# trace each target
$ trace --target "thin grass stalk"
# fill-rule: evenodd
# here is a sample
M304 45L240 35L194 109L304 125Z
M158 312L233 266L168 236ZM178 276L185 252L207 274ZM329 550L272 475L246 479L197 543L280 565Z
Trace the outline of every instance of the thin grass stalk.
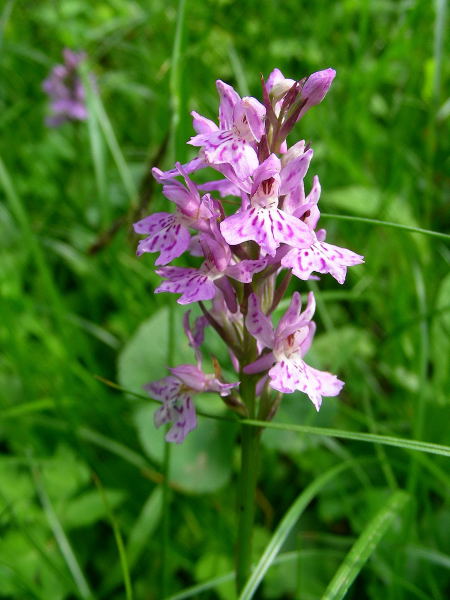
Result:
M179 0L176 27L173 46L170 79L170 98L172 113L170 128L169 154L171 159L178 155L178 132L182 107L181 86L181 69L182 47L185 13L185 0ZM170 567L168 553L170 538L170 502L171 498L170 481L171 445L166 442L164 447L163 466L162 503L162 526L161 549L161 591L162 597L166 597L170 579ZM168 309L168 337L167 358L168 364L172 365L174 361L176 332L175 327L175 313L174 302L170 301Z

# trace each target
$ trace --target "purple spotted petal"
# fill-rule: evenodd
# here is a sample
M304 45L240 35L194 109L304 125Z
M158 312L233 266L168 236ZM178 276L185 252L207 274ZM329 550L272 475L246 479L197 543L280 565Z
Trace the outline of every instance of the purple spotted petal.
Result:
M291 246L302 248L302 247L306 247L313 241L313 235L309 227L305 223L281 210L273 210L273 233L278 245L281 243L285 243Z
M307 247L313 242L313 237L308 227L298 219L278 209L252 208L245 211L240 211L224 220L220 226L223 237L230 245L236 245L249 240L254 240L261 247L261 254L275 256L277 249L282 242L297 247Z
M168 376L164 378L144 385L143 387L153 399L165 402L172 400L178 396L181 384L178 378L172 376Z
M170 419L173 423L173 425L165 437L166 441L169 442L179 443L183 442L188 433L197 427L197 422L194 404L190 395L187 393L180 396L178 402L169 408L170 414Z
M166 213L155 213L134 224L134 230L138 233L151 234L146 238L139 242L137 250L138 257L145 252L155 252L159 251L160 255L155 262L156 265L164 265L168 263L185 252L189 246L190 240L190 235L188 229L181 224L177 215Z
M274 342L274 330L270 318L262 312L260 305L260 301L256 294L250 294L248 301L248 308L245 323L248 330L255 339L264 347L273 348Z
M249 210L240 211L226 218L220 225L221 232L226 241L231 245L236 245L249 240L253 240L261 246L262 255L269 254L274 257L278 245L274 238L272 224L267 210L263 208L258 209L253 207Z
M254 170L258 167L258 160L256 152L249 142L230 131L219 131L215 133L194 136L189 142L192 145L202 147L206 158L211 165L219 165L223 164L230 165L238 178L244 180L253 174Z
M168 292L183 294L177 301L180 304L185 305L196 301L212 299L216 293L216 287L210 278L203 272L197 269L190 268L174 267L161 267L155 272L159 275L168 279L155 289L155 293Z
M303 280L307 280L313 271L325 274L330 273L340 284L344 283L346 277L347 267L363 263L365 258L347 249L322 242L317 241L308 248L301 249L293 248L282 258L281 263L285 268L291 268L294 275Z
M307 394L318 411L322 402L322 396L328 397L338 395L343 387L344 383L335 376L330 373L312 368L308 365L298 356L294 356L282 360L269 370L270 384L272 388L283 393L290 393L299 390Z

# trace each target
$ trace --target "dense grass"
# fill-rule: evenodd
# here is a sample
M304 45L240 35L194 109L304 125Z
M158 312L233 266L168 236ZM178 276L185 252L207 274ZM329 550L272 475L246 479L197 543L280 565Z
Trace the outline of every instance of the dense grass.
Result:
M448 44L444 38L446 2L348 0L340 2L256 1L187 2L180 48L173 54L178 5L174 2L117 0L91 3L81 0L6 1L0 9L1 86L0 91L0 225L1 402L0 513L0 598L112 598L160 599L163 573L169 595L230 573L235 540L236 424L205 418L185 449L172 449L170 488L163 493L163 435L152 426L153 405L145 397L122 393L95 376L115 382L139 394L142 383L164 376L168 357L192 359L179 333L181 311L168 307L168 296L151 294L157 281L149 256L137 260L131 221L165 204L160 192L147 175L155 160L164 166L193 155L184 142L191 134L190 109L214 118L217 108L214 79L221 78L259 97L259 77L277 66L293 78L330 66L338 72L327 101L306 115L296 133L311 142L315 153L308 180L317 172L322 180L322 211L445 232L448 224L449 156ZM450 255L444 239L364 221L322 218L330 240L366 255L366 265L351 269L345 287L324 276L318 287L318 338L310 353L315 365L337 372L347 384L340 398L326 400L319 415L302 395L286 397L275 422L327 428L321 436L317 430L271 429L266 431L258 500L255 564L269 543L282 553L268 572L258 563L263 582L255 598L343 598L375 599L447 598L450 592L449 403ZM65 46L87 51L99 92L89 96L90 121L50 130L43 125L47 102L40 85ZM233 584L226 578L195 591L189 597L233 599ZM364 432L447 446L433 454L368 436ZM204 398L200 409L217 416L226 414L212 398ZM175 348L169 342L169 312L175 318ZM225 355L211 334L208 347L225 360ZM179 51L179 70L170 69Z

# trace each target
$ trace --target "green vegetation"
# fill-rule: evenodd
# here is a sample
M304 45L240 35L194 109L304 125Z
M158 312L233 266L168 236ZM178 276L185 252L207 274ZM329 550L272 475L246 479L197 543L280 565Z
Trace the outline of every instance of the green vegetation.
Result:
M142 392L143 383L165 376L167 363L192 362L192 354L180 332L182 311L167 294L152 295L157 280L150 255L136 259L132 221L166 205L160 190L149 177L149 167L192 158L195 150L183 143L191 134L190 109L214 118L217 104L214 80L221 77L242 92L260 96L260 76L278 67L292 79L332 66L338 74L326 101L305 116L295 133L311 142L315 155L306 181L318 172L322 186L321 206L330 240L366 256L366 265L350 269L344 287L327 275L316 287L318 336L309 356L313 365L337 373L347 383L340 398L326 399L319 414L303 394L286 395L272 427L264 432L256 512L254 573L241 598L317 600L321 598L422 599L446 600L450 593L450 486L449 455L450 255L444 235L449 193L449 76L446 1L344 0L336 2L294 0L188 1L177 31L177 1L5 0L0 7L0 342L0 598L16 600L209 598L234 599L232 575L236 525L235 504L238 459L235 418L213 396L200 397L199 410L216 418L201 417L198 430L168 454L151 418L156 406ZM48 104L41 83L66 47L86 50L89 120L48 130L44 123ZM226 353L210 331L207 347L231 371ZM393 222L404 228L381 226L372 220Z

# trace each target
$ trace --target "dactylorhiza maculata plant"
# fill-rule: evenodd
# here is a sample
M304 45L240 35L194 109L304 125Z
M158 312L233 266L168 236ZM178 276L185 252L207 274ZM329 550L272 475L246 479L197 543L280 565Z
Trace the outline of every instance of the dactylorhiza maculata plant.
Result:
M329 273L342 285L348 267L363 262L363 257L349 250L325 242L326 230L316 228L320 215L318 205L321 189L318 176L314 176L311 191L305 196L304 179L313 155L313 149L302 140L287 148L286 137L294 125L311 108L323 100L335 76L334 69L325 69L299 81L288 79L276 68L263 85L263 103L252 97L241 98L232 87L219 80L216 84L220 99L219 125L193 111L193 126L197 134L187 143L200 148L199 155L188 163L165 172L154 167L153 175L163 186L163 194L175 204L175 212L157 212L134 224L135 232L148 236L139 242L137 253L158 252L156 271L164 280L155 291L179 294L178 304L200 303L203 313L191 330L188 311L184 321L184 329L197 358L197 365L181 365L170 369L171 375L145 386L150 395L163 403L154 417L156 426L172 422L166 441L180 443L196 426L194 395L203 392L218 392L229 406L246 417L256 413L237 392L243 376L256 374L256 397L260 399L259 417L267 419L274 415L279 396L271 400L270 389L282 393L304 392L319 411L323 396L337 396L344 384L336 376L309 366L304 360L317 328L312 320L315 308L314 294L309 292L306 307L302 312L299 292L293 294L288 308L274 329L270 316L284 296L292 275L303 281L318 278L312 273ZM223 383L218 364L214 376L203 373L200 349L206 325L211 325L224 340L241 381ZM191 178L192 173L211 166L222 177L197 186ZM203 259L198 268L166 266L185 252ZM224 199L238 198L239 208L229 215L214 192ZM205 308L204 301L212 301L212 308Z
M198 156L186 164L176 163L175 168L164 172L154 167L153 175L163 187L163 195L176 205L174 212L157 212L134 224L135 232L147 236L139 242L137 254L158 252L156 273L164 279L154 293L170 292L179 295L178 304L199 303L202 313L191 326L188 310L184 318L184 330L196 357L196 364L184 364L170 368L170 375L145 386L151 397L163 403L154 416L155 425L171 424L165 440L180 443L196 426L195 395L204 392L217 392L229 407L243 417L265 421L272 419L284 393L304 392L319 411L323 397L337 396L345 384L333 374L313 368L304 359L311 345L316 328L313 318L315 307L314 294L309 292L304 310L298 292L293 293L288 307L274 328L271 315L287 292L292 275L303 281L319 278L313 273L330 274L342 285L348 267L362 263L363 257L349 250L327 243L325 229L318 229L320 188L319 178L315 175L308 195L303 182L314 152L302 139L289 147L285 139L295 124L311 108L323 100L335 76L333 68L320 71L298 81L288 79L276 68L262 84L262 103L253 97L241 98L233 88L220 80L216 82L220 99L219 125L193 111L193 126L197 134L187 143L199 148ZM238 495L238 538L236 568L237 590L242 589L248 576L251 558L251 538L254 515L254 495L257 477L260 429L246 425L244 420L241 431L242 456ZM213 359L214 375L203 372L201 350L206 326L213 326L227 347L238 381L224 382L218 361ZM185 252L199 258L199 267L168 266ZM191 177L207 166L219 173L213 180L197 185ZM238 208L231 214L222 204Z
M85 92L83 84L79 75L79 65L86 57L85 52L75 52L67 48L63 52L64 64L58 64L54 66L49 76L42 84L43 89L50 98L50 110L51 114L46 118L46 124L51 127L57 127L68 121L81 121L87 119L87 109L85 103Z

